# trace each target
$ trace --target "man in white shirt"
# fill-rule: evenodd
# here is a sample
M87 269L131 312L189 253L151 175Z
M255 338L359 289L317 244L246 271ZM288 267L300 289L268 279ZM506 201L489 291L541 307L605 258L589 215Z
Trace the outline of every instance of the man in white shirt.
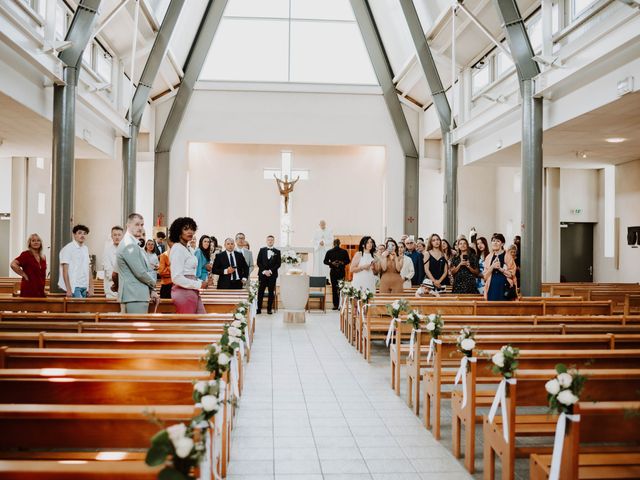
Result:
M63 247L59 254L60 268L59 282L58 286L66 292L66 297L71 298L85 298L93 295L93 280L90 269L90 264L88 247L85 244L86 237L89 233L89 228L83 225L75 225L72 231L74 240Z
M144 222L143 217L136 213L131 213L127 221L127 230L116 251L116 258L119 278L118 297L120 302L124 308L124 313L137 314L143 314L148 313L150 297L154 301L159 298L155 291L156 279L153 270L149 264L143 251L139 246L139 239L142 238Z
M235 239L237 247L236 251L242 253L249 268L247 277L249 277L254 268L254 264L253 255L248 246L246 239L245 234L240 232L236 234Z
M329 277L329 267L323 263L326 255L326 254L333 242L333 233L327 227L325 220L321 220L319 223L319 230L315 233L313 241L314 253L314 261L313 276L320 276Z
M111 230L111 241L106 246L103 253L104 288L106 298L115 299L118 295L117 290L112 290L113 282L113 273L117 272L116 257L116 250L123 237L124 231L122 227L118 226L114 226Z

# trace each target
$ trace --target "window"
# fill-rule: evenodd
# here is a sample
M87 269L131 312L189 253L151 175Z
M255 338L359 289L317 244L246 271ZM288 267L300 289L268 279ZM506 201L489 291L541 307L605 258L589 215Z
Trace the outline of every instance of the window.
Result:
M229 0L222 20L211 47L201 75L203 79L234 81L262 81L376 85L377 80L352 10L349 0Z
M291 50L290 81L299 82L366 84L375 83L376 78L357 24L353 23L342 23L303 21L291 21Z
M97 52L95 56L95 64L94 71L105 81L110 83L112 79L113 58L110 54L97 45L96 44L96 48Z
M543 38L542 33L542 20L540 14L536 14L527 21L526 24L527 30L533 51L536 52L540 51L542 47Z
M496 71L497 77L501 76L512 68L514 65L514 61L501 50L498 50L496 56Z
M572 20L578 17L586 11L596 0L571 0L571 10Z
M491 63L489 58L485 58L477 63L472 68L472 93L476 93L488 85L492 81L491 74Z
M56 39L60 40L64 40L66 36L72 13L65 3L59 1L56 6L55 29L55 33Z
M83 52L82 57L82 63L90 68L93 68L93 55L94 45L95 44L91 43L86 46L86 47Z

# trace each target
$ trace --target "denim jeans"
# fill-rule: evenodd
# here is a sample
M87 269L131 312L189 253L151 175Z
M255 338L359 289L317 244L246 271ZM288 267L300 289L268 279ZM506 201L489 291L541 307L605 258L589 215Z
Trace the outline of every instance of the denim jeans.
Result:
M73 292L72 297L75 298L86 298L87 296L87 288L77 287L76 287Z

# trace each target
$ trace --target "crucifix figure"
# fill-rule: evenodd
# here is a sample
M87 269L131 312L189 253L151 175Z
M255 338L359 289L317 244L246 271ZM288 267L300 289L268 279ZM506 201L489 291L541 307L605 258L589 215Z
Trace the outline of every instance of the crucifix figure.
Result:
M294 186L300 179L299 175L294 181L289 181L288 175L284 175L284 180L278 179L274 173L274 179L275 179L279 189L280 195L282 195L284 199L284 213L288 214L289 195L293 192Z

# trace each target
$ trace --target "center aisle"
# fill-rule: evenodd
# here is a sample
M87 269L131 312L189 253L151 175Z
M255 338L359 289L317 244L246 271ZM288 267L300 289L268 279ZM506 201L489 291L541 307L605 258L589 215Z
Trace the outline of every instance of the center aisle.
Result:
M406 480L411 479L446 479L455 480L472 478L444 447L438 444L402 400L396 396L389 386L387 361L369 364L349 346L339 330L337 313L319 314L308 315L308 324L284 325L281 315L262 315L257 319L255 339L245 374L244 388L233 434L228 480L371 479Z

